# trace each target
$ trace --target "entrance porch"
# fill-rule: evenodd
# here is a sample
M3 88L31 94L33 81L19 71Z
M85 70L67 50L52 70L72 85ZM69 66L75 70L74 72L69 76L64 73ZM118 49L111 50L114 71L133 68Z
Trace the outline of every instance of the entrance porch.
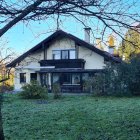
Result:
M47 87L50 92L51 92L52 88L54 84L59 84L61 89L61 92L64 93L74 93L89 92L85 87L85 81L86 83L88 79L95 74L95 69L94 71L90 71L78 69L74 70L75 69L54 69L52 70L48 69L50 70L45 70L39 71L40 77L40 79L41 85Z

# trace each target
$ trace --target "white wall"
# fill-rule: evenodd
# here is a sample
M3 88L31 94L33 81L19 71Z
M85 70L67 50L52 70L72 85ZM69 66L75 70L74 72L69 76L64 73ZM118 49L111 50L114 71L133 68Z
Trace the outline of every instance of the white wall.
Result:
M85 69L103 69L105 65L104 62L104 57L88 49L84 47L80 47L79 45L79 58L84 59L86 61L85 65Z
M105 65L104 62L104 57L103 57L100 55L84 47L80 47L79 45L79 50L78 54L79 52L78 56L86 61L85 65L85 69L103 69ZM58 40L57 40L51 44L49 48L47 50L47 59L52 59L52 50L69 49L75 49L75 42L72 40L67 38L63 38Z
M41 65L37 62L43 59L44 58L43 54L44 56L43 51L38 51L36 52L31 54L27 56L24 60L19 63L20 66L29 66L30 65L39 66Z
M47 50L47 59L52 59L52 50L58 50L62 49L60 50L71 49L75 49L75 42L74 41L67 38L61 38L63 39L59 39L55 41L51 44Z
M18 91L19 90L21 90L21 87L27 83L30 83L30 73L35 73L36 71L35 70L21 69L15 69L15 73L14 82L15 87L14 85L14 89ZM26 73L26 83L20 83L20 73ZM37 81L40 81L40 77L38 72L37 75Z
M22 67L26 66L33 67L31 66L35 67L39 67L41 65L37 62L43 59L43 51L39 51L33 54L31 54L18 64L20 65L18 66L24 66ZM32 70L21 68L23 69L19 69L15 68L15 76L14 80L15 90L21 90L21 87L25 84L21 83L20 82L20 73L26 73L26 83L30 83L30 73L35 73L36 71L37 70ZM40 81L40 78L38 73L37 76L37 80Z

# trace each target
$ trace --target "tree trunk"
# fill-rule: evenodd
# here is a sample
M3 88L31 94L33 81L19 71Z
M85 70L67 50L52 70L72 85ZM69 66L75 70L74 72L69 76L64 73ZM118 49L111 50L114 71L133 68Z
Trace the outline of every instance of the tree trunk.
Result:
M3 97L2 93L0 93L0 140L4 140L4 136L2 122L2 112L1 111L2 107L2 103Z

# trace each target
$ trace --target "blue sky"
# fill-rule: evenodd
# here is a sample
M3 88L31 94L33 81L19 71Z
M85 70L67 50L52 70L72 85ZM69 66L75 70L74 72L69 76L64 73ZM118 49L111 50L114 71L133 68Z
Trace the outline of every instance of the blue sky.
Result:
M56 31L57 27L55 21L50 19L51 20L48 20L40 22L32 22L28 25L27 26L21 22L17 24L4 35L3 38L6 38L4 39L8 40L8 47L12 48L17 54L20 54L26 51L31 48L38 43L47 37L51 34ZM80 38L84 38L84 30L82 29L85 27L80 24L82 23L75 22L75 20L71 18L70 17L68 21L64 21L61 23L60 24L60 29L61 29L72 34L77 36Z
M28 24L28 23L19 22L2 37L7 40L8 40L8 42L7 46L11 48L18 55L19 55L28 50L41 41L47 37L51 34L56 31L56 22L54 19L50 18L49 20L49 18L45 20L40 22L33 22L33 21ZM74 19L69 17L66 18L62 17L60 23L60 28L65 31L70 33L82 39L84 39L84 29L83 31L84 26L80 23ZM85 24L88 24L88 22L92 22L90 23L92 30L93 28L94 36L95 38L100 36L101 29L103 25L99 24L98 21L98 20L93 19L91 20L87 18L83 19ZM107 42L107 36L113 32L108 31L109 32L105 35L105 39ZM134 9L137 11L139 8ZM92 41L93 43L93 39L92 37ZM134 0L129 0L132 1ZM139 7L138 5L137 7Z
M17 55L19 55L25 52L31 48L33 47L51 34L55 32L57 28L56 23L57 22L53 20L55 19L48 19L48 20L40 22L29 22L31 23L26 26L26 24L21 22L18 23L3 36L3 38L4 38L8 41L7 46L13 50ZM66 19L62 19L64 20L60 22L60 29L72 34L82 39L84 39L84 25L72 18L68 18ZM94 37L96 38L100 37L100 26L98 22L99 21L94 21L94 22L92 25L94 26L90 28L94 28L97 27L96 31L92 31L94 32ZM93 35L91 32L91 43L93 43ZM85 18L85 23L87 22Z

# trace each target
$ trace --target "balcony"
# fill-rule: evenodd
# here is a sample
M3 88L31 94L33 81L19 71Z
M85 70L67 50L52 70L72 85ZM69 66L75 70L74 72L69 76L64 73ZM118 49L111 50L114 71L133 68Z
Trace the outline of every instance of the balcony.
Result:
M59 60L42 60L38 63L40 63L40 66L55 66L55 68L82 68L83 69L84 68L85 60L83 59L63 59Z

